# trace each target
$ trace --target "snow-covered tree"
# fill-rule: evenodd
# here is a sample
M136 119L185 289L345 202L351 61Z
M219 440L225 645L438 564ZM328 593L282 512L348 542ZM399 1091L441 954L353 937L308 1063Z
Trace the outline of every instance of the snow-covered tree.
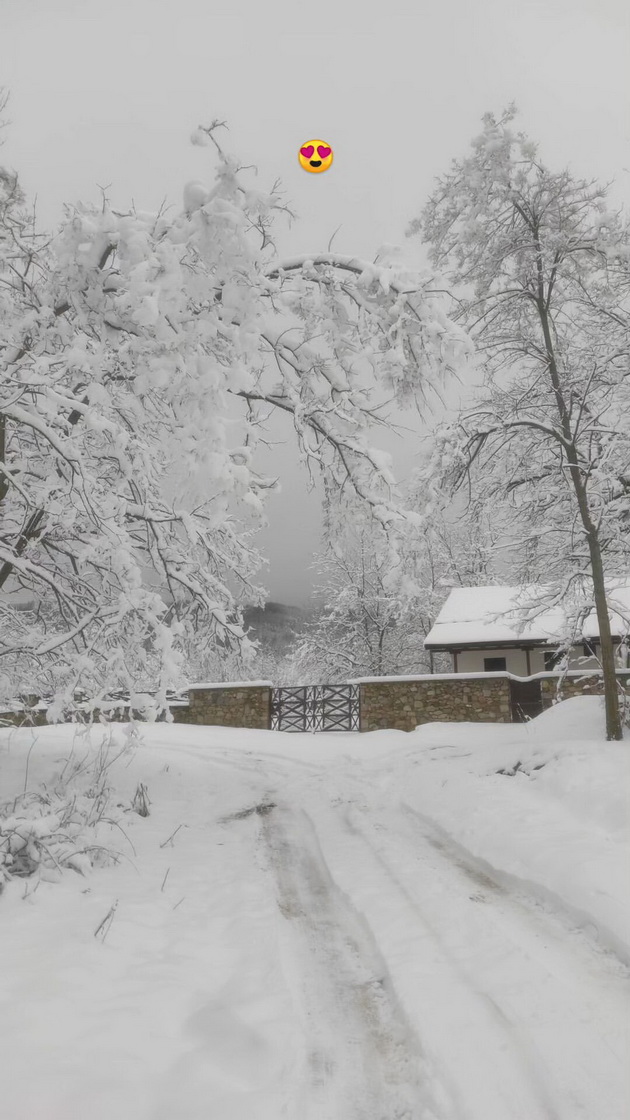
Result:
M435 589L492 584L506 579L513 568L513 560L505 544L509 522L506 509L468 494L455 496L446 491L440 493L433 480L440 484L441 474L430 454L423 465L416 470L404 491L405 503L410 510L422 513L422 517L408 526L400 548L408 574L418 572L422 583Z
M359 504L329 494L326 504L326 530L331 544L318 556L316 566L322 581L318 589L321 604L286 658L285 673L291 675L290 683L308 680L321 683L361 676L420 674L442 668L439 657L425 651L423 642L451 588L456 583L480 582L481 565L488 569L489 557L481 558L482 538L478 519L470 524L461 516L456 524L448 524L448 510L438 506L417 516L414 512L422 504L414 482L403 489L403 502L409 514L391 537Z
M331 545L318 556L315 566L323 580L318 589L321 604L278 667L287 685L307 681L322 683L359 676L433 673L450 670L450 658L425 650L423 643L452 587L494 583L505 578L510 565L501 544L506 531L502 517L478 500L467 503L435 495L431 504L426 502L426 466L417 471L401 493L408 516L398 525L394 536L386 534L362 506L327 495L325 526Z
M422 645L426 630L426 610L420 594L413 595L404 586L399 555L393 555L385 533L375 522L363 522L350 528L317 558L316 565L321 581L317 590L323 605L297 642L288 659L295 679L319 683L329 683L358 676L387 675L427 671L428 659Z
M403 398L459 360L466 337L445 315L441 293L431 291L431 278L330 253L279 260L272 241L273 223L284 208L276 188L265 194L248 186L246 173L220 151L213 126L198 131L194 140L214 143L219 161L214 186L188 184L181 213L118 212L108 204L68 206L63 226L53 238L39 236L14 174L0 175L0 665L9 686L56 694L55 715L81 687L98 703L112 686L157 688L159 708L180 670L178 643L184 635L244 648L238 601L255 597L252 581L259 563L252 535L263 514L265 494L274 483L256 473L256 446L271 411L286 413L295 430L299 457L336 487L361 498L381 525L391 526L401 514L394 479L368 437L385 395Z
M454 164L409 232L420 232L431 247L432 262L447 274L457 300L456 320L470 331L484 369L486 385L475 404L439 435L431 472L433 480L472 481L489 500L511 498L519 527L525 526L529 567L535 560L548 581L555 577L555 597L563 601L579 587L595 605L600 633L608 738L621 738L615 666L603 571L627 570L630 485L630 237L627 222L607 204L607 189L576 178L567 171L552 172L540 161L534 144L513 129L513 109L498 120L488 114L468 157Z

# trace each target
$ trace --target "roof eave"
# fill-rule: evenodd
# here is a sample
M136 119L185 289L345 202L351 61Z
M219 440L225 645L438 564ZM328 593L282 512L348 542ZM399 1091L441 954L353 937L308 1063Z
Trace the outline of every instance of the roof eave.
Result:
M457 652L494 649L515 649L524 650L537 648L552 651L558 649L558 644L549 639L537 639L477 642L441 643L431 642L425 639L424 648L433 652ZM588 641L599 644L599 636L584 638L577 641L574 645L580 645ZM618 644L621 640L618 635L612 634L613 644Z
M516 640L502 641L472 642L444 643L436 643L425 640L424 644L425 648L437 652L460 652L466 650L501 649L528 649L544 647L557 648L544 640L529 639L521 641Z

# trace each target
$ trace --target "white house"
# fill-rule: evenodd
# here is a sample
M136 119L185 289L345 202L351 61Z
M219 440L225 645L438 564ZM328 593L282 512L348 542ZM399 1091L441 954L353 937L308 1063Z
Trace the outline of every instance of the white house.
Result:
M597 669L599 665L598 647L599 629L591 599L573 597L570 605L554 604L553 589L542 584L523 587L493 586L456 588L451 591L424 643L427 650L450 653L453 658L453 672L464 674L505 671L520 677L527 677L553 669L557 664L557 651L562 646L570 645L568 669ZM613 638L618 647L619 669L630 666L625 642L630 628L630 580L611 580L607 588Z

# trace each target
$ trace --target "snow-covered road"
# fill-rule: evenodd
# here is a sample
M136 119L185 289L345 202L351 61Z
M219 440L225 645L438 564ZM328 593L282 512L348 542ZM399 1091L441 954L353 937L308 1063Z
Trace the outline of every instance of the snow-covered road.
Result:
M128 815L126 827L136 850L133 863L94 872L87 890L77 875L42 887L24 902L9 894L13 924L0 936L0 952L14 970L3 994L12 1013L0 1029L0 1059L6 1120L175 1120L547 1120L627 1120L630 1098L627 1040L630 984L626 966L547 889L544 903L507 870L488 867L427 811L416 783L427 784L409 737L390 733L362 738L364 756L359 755L358 736L298 736L155 728L150 748L139 749L118 777L121 802L140 778L150 786L151 816ZM93 939L93 929L115 897L119 907L105 942Z
M299 1112L303 1117L355 1117L359 1120L456 1116L472 1120L572 1120L602 1116L602 1087L628 1087L622 1040L628 1009L618 966L541 906L494 882L403 800L383 798L368 779L358 780L355 763L305 780L300 772L293 795L290 763L277 790L265 783L264 805L276 804L260 817L260 834L281 913L287 921L286 958L295 963L308 1054L315 1067Z

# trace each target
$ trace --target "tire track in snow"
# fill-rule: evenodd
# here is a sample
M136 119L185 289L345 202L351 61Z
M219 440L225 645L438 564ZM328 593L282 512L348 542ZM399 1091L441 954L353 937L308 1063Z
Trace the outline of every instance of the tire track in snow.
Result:
M504 870L479 856L474 855L445 828L434 819L403 801L399 808L415 825L424 839L472 878L479 877L520 904L530 914L547 915L550 922L556 922L563 928L564 933L585 941L593 955L603 958L610 958L618 965L619 975L630 977L627 951L625 945L620 946L615 933L605 927L598 927L594 920L578 908L574 908L551 889L532 879Z
M290 1112L304 1120L387 1120L437 1116L446 1120L627 1120L630 1091L625 1089L618 1031L621 1000L606 989L623 980L622 972L567 925L565 915L552 916L499 877L496 881L412 807L393 803L355 763L334 766L334 771L277 755L269 767L257 756L235 759L225 752L219 765L252 780L252 799L278 796L273 786L281 780L283 798L306 803L312 818L281 808L260 823L265 835L265 865L273 867L277 895L285 916L283 939L293 990L298 991L310 1046L303 1070L300 1106ZM391 1096L391 1060L381 1055L369 1022L388 1023L392 1008L407 1066L416 1067ZM450 1088L455 1106L435 1092L440 1105L425 1105L434 1068Z
M570 943L563 928L552 930L544 914L538 915L458 853L450 853L440 837L391 811L347 809L342 826L365 845L388 879L430 934L435 969L425 993L433 990L442 1010L436 1021L423 1015L418 1031L425 1041L429 1035L445 1053L454 1045L455 1053L484 1073L484 1081L499 1093L496 1102L475 1096L479 1077L459 1077L464 1115L495 1120L544 1116L561 1120L624 1120L630 1097L620 1037L627 1020L621 972L613 961L591 952L587 943ZM474 1037L461 1032L467 1007L476 1007ZM440 973L445 983L440 1000ZM479 1064L479 1042L484 1052Z
M239 750L213 747L208 748L184 746L177 744L177 755L190 757L207 764L223 768L236 774L242 773L257 776L263 775L274 768L282 777L302 771L308 776L318 773L321 768L318 764L277 754L256 755L251 752L243 752ZM173 761L173 755L169 754L169 762Z
M280 806L262 820L262 833L275 881L279 908L288 925L287 968L294 973L289 982L299 990L310 1048L305 1065L301 1116L306 1120L434 1120L453 1114L443 1111L444 1094L434 1080L419 1045L394 994L388 973L369 927L334 882L309 815Z
M575 959L572 981L577 978L584 966L599 973L602 981L610 983L611 977L618 978L621 986L630 995L630 968L617 954L613 948L592 937L579 918L575 919L570 909L549 892L543 891L534 883L530 892L528 881L495 868L469 851L436 822L406 803L402 801L399 808L406 818L408 826L407 835L412 847L418 840L423 845L428 844L441 858L442 865L451 867L472 883L495 896L501 906L506 905L520 920L519 927L523 932L530 926L537 936L546 938L545 955L550 953L550 941L561 950L564 965ZM488 901L483 892L479 900Z
M364 833L358 814L346 808L342 815L329 813L316 817L335 875L369 920L404 1010L454 1103L444 1114L463 1120L560 1120L542 1086L533 1083L500 1011L486 995L471 985L443 944L442 939L416 897L398 877L395 870Z

